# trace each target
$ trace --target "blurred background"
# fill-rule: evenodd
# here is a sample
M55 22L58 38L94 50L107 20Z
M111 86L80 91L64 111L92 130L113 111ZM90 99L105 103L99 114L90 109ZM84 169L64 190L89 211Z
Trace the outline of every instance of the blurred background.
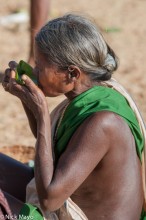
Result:
M48 15L48 20L62 15L66 13L73 12L80 13L86 16L86 15L92 18L101 29L108 43L114 50L119 58L120 62L119 69L114 74L114 76L130 93L140 109L144 119L146 122L146 96L145 92L146 82L146 24L146 0L86 0L76 0L72 1L66 0L52 0L50 3L50 11ZM4 1L0 0L0 76L2 77L4 71L7 67L8 61L13 60L19 62L20 59L27 61L29 50L30 40L29 36L30 32L29 19L29 11L30 1L10 0ZM7 146L18 145L35 146L35 140L30 131L27 120L20 102L17 98L5 92L0 83L0 147ZM55 98L49 99L50 112L64 97ZM17 13L16 22L12 15Z

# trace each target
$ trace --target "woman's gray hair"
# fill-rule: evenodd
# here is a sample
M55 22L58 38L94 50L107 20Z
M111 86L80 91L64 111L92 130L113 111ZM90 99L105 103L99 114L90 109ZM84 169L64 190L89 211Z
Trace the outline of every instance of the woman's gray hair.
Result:
M97 80L95 81L103 80L107 80L111 78L112 72L117 69L117 58L113 50L109 46L104 39L102 35L95 25L89 20L81 16L72 14L69 14L62 17L49 21L38 33L35 38L36 43L41 52L45 55L50 65L56 65L59 70L67 70L70 65L74 65L78 67L87 74L89 74L92 80Z

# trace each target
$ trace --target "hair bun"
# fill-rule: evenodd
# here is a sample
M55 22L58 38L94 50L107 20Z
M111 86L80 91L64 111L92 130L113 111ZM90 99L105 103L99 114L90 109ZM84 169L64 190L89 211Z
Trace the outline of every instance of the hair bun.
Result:
M116 63L114 58L112 57L114 56L112 56L108 53L103 65L103 67L109 71L110 72L114 71L116 66Z

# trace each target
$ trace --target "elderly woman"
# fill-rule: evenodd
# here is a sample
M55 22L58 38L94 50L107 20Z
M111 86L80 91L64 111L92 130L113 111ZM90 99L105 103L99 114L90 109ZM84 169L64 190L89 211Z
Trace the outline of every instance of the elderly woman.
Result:
M98 220L102 219L115 220L136 220L140 219L143 205L143 196L141 167L142 153L144 146L144 136L140 127L141 122L140 117L132 100L122 87L115 81L111 79L112 74L117 68L117 59L115 54L106 42L99 31L92 22L85 18L77 15L70 14L50 21L36 35L34 48L35 60L36 65L34 69L34 73L37 77L38 81L38 86L26 75L21 76L25 85L18 84L15 79L15 74L16 62L10 62L3 83L5 90L16 96L21 100L28 118L31 129L36 138L36 146L34 176L31 169L13 161L8 160L6 156L1 155L1 169L5 166L5 179L0 186L5 193L8 202L12 212L21 218L23 216L35 219L73 219L77 220L81 219ZM52 113L51 118L48 108L48 104L45 97L55 97L63 94L68 98L60 104ZM7 175L7 171L11 172L11 176Z

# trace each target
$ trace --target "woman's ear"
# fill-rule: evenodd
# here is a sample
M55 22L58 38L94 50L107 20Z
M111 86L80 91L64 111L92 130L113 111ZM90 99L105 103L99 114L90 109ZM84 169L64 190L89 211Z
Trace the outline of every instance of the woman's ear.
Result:
M81 75L81 71L80 68L76 67L78 66L70 65L68 68L68 75L69 79L73 81L77 80L80 76Z

